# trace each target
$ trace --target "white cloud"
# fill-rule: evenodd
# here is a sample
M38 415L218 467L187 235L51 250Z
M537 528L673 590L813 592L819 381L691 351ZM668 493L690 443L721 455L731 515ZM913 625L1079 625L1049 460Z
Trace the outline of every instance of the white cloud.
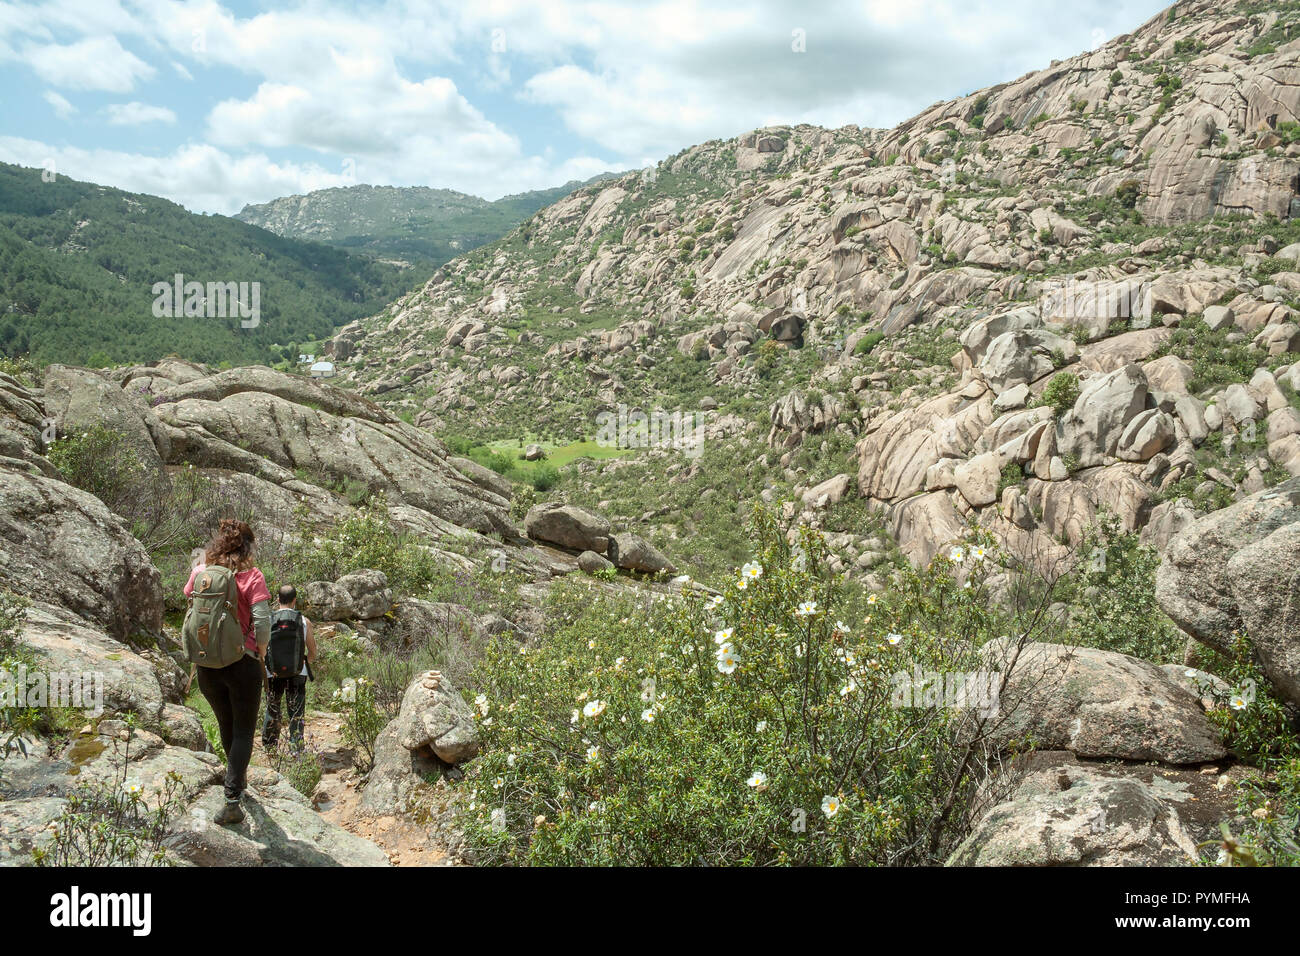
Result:
M167 108L133 101L122 104L110 104L105 109L110 124L117 125L135 126L155 122L174 124L177 119L176 113Z
M139 79L147 79L155 73L154 68L122 47L114 35L80 40L69 44L26 44L17 55L44 80L52 85L75 90L97 90L120 93L129 92Z
M51 106L54 111L55 115L62 119L66 119L77 112L77 108L69 101L64 97L56 92L48 90L43 93L43 99Z
M165 196L191 209L232 214L246 202L260 202L292 193L353 184L343 174L330 172L314 164L277 163L260 153L234 156L208 144L183 146L164 156L150 156L115 150L61 147L18 137L0 136L0 160L37 168L52 158L59 175L99 183L108 183L125 190Z
M59 0L53 4L0 3L0 60L21 61L54 87L124 93L155 75L153 62L186 80L184 109L151 88L137 95L174 108L186 119L181 135L203 142L162 160L128 150L105 157L102 172L88 169L84 176L141 189L171 196L196 208L225 210L339 178L350 161L360 182L446 186L492 197L645 163L695 143L777 123L890 126L936 101L1000 82L1094 46L1097 38L1132 30L1166 0L844 0L820 5L794 0L509 0L470 4L454 0L389 0L360 9L342 0L293 0L294 6L241 17L216 0ZM791 50L793 30L804 31L806 52ZM188 128L196 108L209 110L201 126Z

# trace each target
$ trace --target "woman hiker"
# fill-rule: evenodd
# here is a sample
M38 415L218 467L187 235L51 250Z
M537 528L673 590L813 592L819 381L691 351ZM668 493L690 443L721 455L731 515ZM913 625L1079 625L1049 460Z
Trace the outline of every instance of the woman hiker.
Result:
M199 688L210 705L218 723L221 741L228 762L224 785L225 805L214 821L221 825L237 824L245 818L239 803L245 788L246 772L252 753L263 683L263 659L270 635L270 595L263 573L253 565L254 533L246 522L223 519L201 562L193 570L183 592L188 599L192 594L196 578L206 567L219 565L234 572L238 596L236 616L244 635L244 653L237 661L221 668L197 667Z

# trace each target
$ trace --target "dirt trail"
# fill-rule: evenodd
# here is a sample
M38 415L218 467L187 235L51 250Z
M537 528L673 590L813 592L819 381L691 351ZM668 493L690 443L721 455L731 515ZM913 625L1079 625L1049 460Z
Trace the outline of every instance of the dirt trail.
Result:
M384 850L393 865L408 867L465 865L448 846L445 837L445 814L429 813L429 822L422 824L409 816L375 815L361 807L361 777L354 767L352 751L343 744L338 714L308 710L305 726L305 735L309 747L319 755L323 770L322 778L312 795L312 802L323 818L357 835L368 839ZM268 756L260 746L260 733L252 763L261 766L271 766ZM282 740L287 736L287 725L282 731Z

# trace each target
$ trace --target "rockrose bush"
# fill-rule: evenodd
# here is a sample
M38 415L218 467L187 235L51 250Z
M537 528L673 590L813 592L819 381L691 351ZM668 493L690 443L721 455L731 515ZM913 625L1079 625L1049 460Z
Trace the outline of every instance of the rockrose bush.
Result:
M476 708L486 750L467 775L462 823L479 862L534 864L920 864L941 862L966 830L970 807L994 759L987 741L999 719L1000 677L987 671L978 648L1004 631L984 597L982 581L996 564L979 540L951 550L922 572L904 571L900 587L866 598L848 621L841 580L827 570L821 537L804 529L789 537L761 510L752 523L753 555L721 594L647 595L641 600L593 597L592 585L575 582L559 593L548 617L557 623L535 647L504 638L491 645L478 674Z

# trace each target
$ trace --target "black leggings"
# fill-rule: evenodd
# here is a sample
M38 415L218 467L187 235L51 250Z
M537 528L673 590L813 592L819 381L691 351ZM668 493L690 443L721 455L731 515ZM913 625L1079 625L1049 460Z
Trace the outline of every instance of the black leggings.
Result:
M256 657L246 654L238 661L224 668L197 667L199 688L211 707L218 723L222 745L226 753L227 767L224 789L227 800L237 800L245 789L246 771L251 758L263 683L263 666Z
M277 745L280 731L281 709L281 698L286 698L291 744L302 746L304 738L304 720L307 676L270 678L265 716L262 731L262 744L271 749Z

